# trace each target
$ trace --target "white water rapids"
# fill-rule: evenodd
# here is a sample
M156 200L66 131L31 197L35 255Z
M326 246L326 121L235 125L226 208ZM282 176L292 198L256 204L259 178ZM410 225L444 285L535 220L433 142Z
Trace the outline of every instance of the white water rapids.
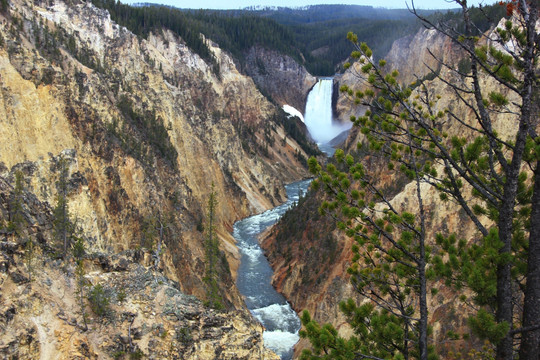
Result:
M245 298L246 305L257 320L263 324L266 329L263 334L265 346L278 354L282 360L292 359L294 345L299 341L300 320L297 315L287 302L285 298L274 289L271 284L271 278L274 273L258 243L258 235L268 227L276 223L283 214L290 208L293 203L298 201L300 194L305 194L311 180L306 180L286 185L288 199L286 203L260 214L239 221L234 224L233 235L237 242L238 247L242 256L237 279L237 287Z

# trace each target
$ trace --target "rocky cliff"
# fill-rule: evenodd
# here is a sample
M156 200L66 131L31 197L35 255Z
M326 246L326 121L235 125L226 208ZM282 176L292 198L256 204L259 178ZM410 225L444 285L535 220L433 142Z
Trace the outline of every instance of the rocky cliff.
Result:
M409 84L418 79L424 78L432 72L440 72L442 68L441 62L456 66L463 55L458 46L452 42L449 38L433 29L426 29L422 28L415 35L411 35L397 40L393 43L392 47L385 58L390 68L399 70L399 79L402 83Z
M266 49L260 46L256 46L249 49L245 55L245 72L252 78L262 92L266 94L276 101L280 105L290 105L304 113L306 102L308 92L315 84L317 79L307 72L307 70L296 61L289 56L281 54L275 51Z
M415 35L411 35L395 40L388 54L384 58L387 62L386 68L399 70L398 81L404 84L410 84L418 79L434 78L435 73L441 73L442 69L441 61L447 64L451 64L457 67L463 55L459 48L447 37L432 29L426 29L422 28ZM342 85L354 86L355 88L366 89L369 85L362 75L360 63L356 62L338 78L338 88ZM340 121L348 121L351 115L355 115L362 110L351 106L351 102L346 94L341 93L337 100L336 106L337 116Z
M276 355L265 349L262 340L262 327L244 310L220 312L208 308L198 299L181 291L180 284L153 270L150 253L147 249L129 250L117 254L89 253L83 255L80 267L71 261L54 259L55 249L49 241L53 221L48 204L40 202L32 192L24 191L18 195L26 225L18 228L18 238L8 229L1 230L3 238L0 242L0 330L0 353L3 358L34 359L120 359L124 358L179 359L279 359ZM3 219L9 217L9 201L13 196L13 189L5 179L0 176L0 213Z
M0 175L13 187L16 172L22 174L26 191L33 194L49 215L58 202L61 181L66 183L67 209L85 241L88 253L102 253L107 256L132 249L156 250L158 224L163 232L159 271L176 283L176 291L202 299L206 297L204 236L206 205L213 183L218 203L215 214L220 242L220 296L226 308L246 311L233 281L240 257L229 232L236 220L251 213L262 211L284 200L283 183L307 176L301 160L306 158L305 152L286 132L275 108L257 89L252 79L241 74L230 57L208 40L209 46L219 65L219 72L189 49L181 39L168 30L157 30L144 40L111 21L109 14L88 2L36 1L14 0L0 18L0 133ZM38 285L46 277L37 277L31 286L16 286L4 281L8 294L24 291L38 298L60 295ZM50 230L41 234L39 241L58 251L58 241ZM54 289L68 289L73 280L68 273ZM10 210L4 208L1 224L5 229L11 225ZM166 287L158 287L145 306L152 307L161 300L154 296ZM97 269L96 278L90 277L89 282L109 281ZM34 346L46 346L49 338L41 334ZM41 354L41 358L56 357L53 347ZM7 230L6 241L18 243L17 236ZM240 320L259 334L261 329L247 320ZM55 278L59 267L51 264L49 278ZM93 348L99 339L89 333L89 346ZM139 262L132 266L137 271L146 271ZM9 354L16 357L18 349L10 347ZM11 276L12 270L4 270L2 277ZM2 348L12 340L1 338ZM19 267L20 257L9 261ZM63 307L53 301L44 306ZM140 291L151 291L143 283ZM238 315L232 312L227 324ZM260 337L253 341L260 348ZM245 358L260 358L253 353ZM224 336L223 342L235 342Z

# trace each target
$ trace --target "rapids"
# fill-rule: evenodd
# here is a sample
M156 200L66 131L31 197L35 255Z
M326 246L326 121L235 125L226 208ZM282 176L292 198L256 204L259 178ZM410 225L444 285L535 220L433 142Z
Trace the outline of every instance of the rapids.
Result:
M263 213L246 218L235 223L233 229L233 235L242 256L237 279L237 286L244 298L247 306L255 318L263 324L266 329L263 334L265 346L278 354L282 360L292 359L294 345L299 341L300 320L297 315L287 302L285 298L275 290L271 284L273 272L259 244L258 235L270 226L277 222L282 215L307 191L311 180L304 180L286 185L288 200L283 204Z

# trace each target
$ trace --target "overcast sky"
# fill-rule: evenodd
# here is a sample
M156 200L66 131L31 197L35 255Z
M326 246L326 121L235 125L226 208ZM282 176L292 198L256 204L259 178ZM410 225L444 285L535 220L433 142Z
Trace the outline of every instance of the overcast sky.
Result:
M147 2L171 5L181 8L208 9L238 9L256 5L269 6L295 7L300 6L322 4L343 4L368 5L377 7L396 8L406 8L406 1L410 6L411 0L357 0L353 1L349 0L290 0L121 0L122 3L130 4L140 2ZM415 0L414 3L417 8L430 9L440 9L455 8L459 7L453 1L441 0ZM489 4L493 4L496 0L469 0L468 5Z

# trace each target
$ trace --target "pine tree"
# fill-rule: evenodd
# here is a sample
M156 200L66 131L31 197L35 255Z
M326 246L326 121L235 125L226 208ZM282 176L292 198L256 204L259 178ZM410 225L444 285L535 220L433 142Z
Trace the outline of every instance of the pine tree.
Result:
M8 0L0 0L0 12L4 14L7 14L9 8L9 4Z
M306 329L301 335L309 338L316 352L329 354L325 358L340 358L345 350L354 357L375 359L392 358L431 358L424 305L428 287L424 282L436 277L442 278L457 291L467 288L475 295L471 298L461 297L467 304L472 303L477 312L468 321L473 332L491 343L498 359L512 360L519 349L521 359L538 359L540 346L540 209L540 172L539 168L540 140L535 128L539 114L534 102L538 95L538 65L540 38L535 29L538 17L538 2L520 0L507 3L508 14L512 15L485 45L478 45L482 35L476 31L465 2L455 1L462 7L465 34L458 34L455 28L420 17L426 24L454 40L470 60L470 73L465 74L438 59L441 64L455 75L464 79L460 82L450 81L434 71L434 77L448 86L456 95L456 100L474 113L472 119L462 119L450 109L437 107L439 98L422 78L410 87L398 83L398 71L385 69L386 61L373 61L371 49L351 33L347 36L356 48L351 57L361 63L362 79L372 87L364 91L347 86L340 88L356 103L370 107L363 116L350 118L365 136L368 149L384 156L390 172L399 171L415 183L419 211L416 215L401 213L393 207L363 164L352 156L336 152L337 166L329 165L324 172L314 159L310 159L310 169L320 178L316 183L328 191L333 200L322 204L321 210L333 214L340 221L339 226L356 240L354 264L349 271L357 290L371 300L371 305L357 306L349 301L341 305L357 335L343 340L329 324L321 327L306 314L302 319ZM435 239L426 239L420 184L428 184L439 191L441 200L457 203L477 229L477 241L470 244L453 234L438 234ZM400 307L395 298L411 301L414 306L408 316L414 323L413 336L404 336L407 327L387 316ZM505 121L514 122L517 132L510 138L493 130L493 116L499 113L505 114ZM463 126L471 132L469 136L447 134L449 123ZM483 88L482 77L492 77L496 85L487 90ZM439 254L430 259L428 244L438 244ZM405 338L412 339L406 350L402 345ZM480 220L481 215L490 218L491 224ZM319 358L306 352L304 358Z
M62 156L60 156L57 165L59 173L58 176L58 180L56 184L58 192L56 196L56 204L53 210L53 214L54 218L53 223L53 229L55 238L62 248L62 253L64 258L67 256L69 248L71 244L74 228L74 226L70 218L67 199L68 183L68 161Z
M24 216L23 209L24 180L24 175L21 170L17 170L15 174L15 186L13 191L10 197L9 208L10 222L14 232L18 236L22 236L22 230L25 224L26 220Z
M9 207L10 223L16 236L23 241L25 247L24 260L26 264L30 282L32 281L34 272L35 244L31 238L21 239L23 233L23 229L26 224L26 220L23 207L24 199L24 173L20 170L15 171L15 185L12 193L10 197Z
M84 325L83 330L85 331L88 329L85 299L85 290L87 286L85 277L84 260L85 250L84 241L81 236L76 236L76 239L73 245L72 253L74 258L76 262L76 268L75 272L76 280L76 295L79 306L79 311Z
M205 237L204 244L206 255L206 273L204 279L207 286L207 292L208 304L212 307L220 310L223 306L221 296L219 292L217 267L220 253L219 246L219 240L216 233L216 211L218 203L217 196L214 183L212 183L207 206L207 224L205 228L206 232Z
M33 280L34 272L35 271L34 264L35 259L36 251L35 245L32 239L28 239L26 240L25 249L25 260L30 282L34 281Z
M428 313L427 302L429 281L434 275L427 270L431 249L426 243L426 216L421 189L421 176L413 170L407 174L415 184L415 193L418 209L417 215L407 212L402 212L391 203L377 184L377 179L370 175L365 166L339 149L335 154L336 164L329 163L324 171L314 158L309 158L310 171L319 177L312 184L315 190L322 186L333 201L323 201L320 210L337 218L337 227L355 239L353 264L348 270L353 286L358 293L372 302L358 305L351 299L340 303L340 308L355 330L356 335L348 339L341 338L330 324L321 327L305 312L301 319L305 329L300 334L312 342L314 352L305 349L301 359L318 359L324 353L329 358L353 358L357 356L369 356L375 359L400 358L406 359L415 358L424 359L435 358L433 348L428 341ZM421 160L414 152L412 138L404 140L407 156L403 161L415 169ZM351 180L360 185L355 187Z
M164 250L166 232L169 228L168 223L172 223L172 220L164 218L159 212L157 217L152 215L143 219L142 226L143 242L143 246L152 251L152 256L154 260L154 264L153 267L155 271L159 271L161 256Z

